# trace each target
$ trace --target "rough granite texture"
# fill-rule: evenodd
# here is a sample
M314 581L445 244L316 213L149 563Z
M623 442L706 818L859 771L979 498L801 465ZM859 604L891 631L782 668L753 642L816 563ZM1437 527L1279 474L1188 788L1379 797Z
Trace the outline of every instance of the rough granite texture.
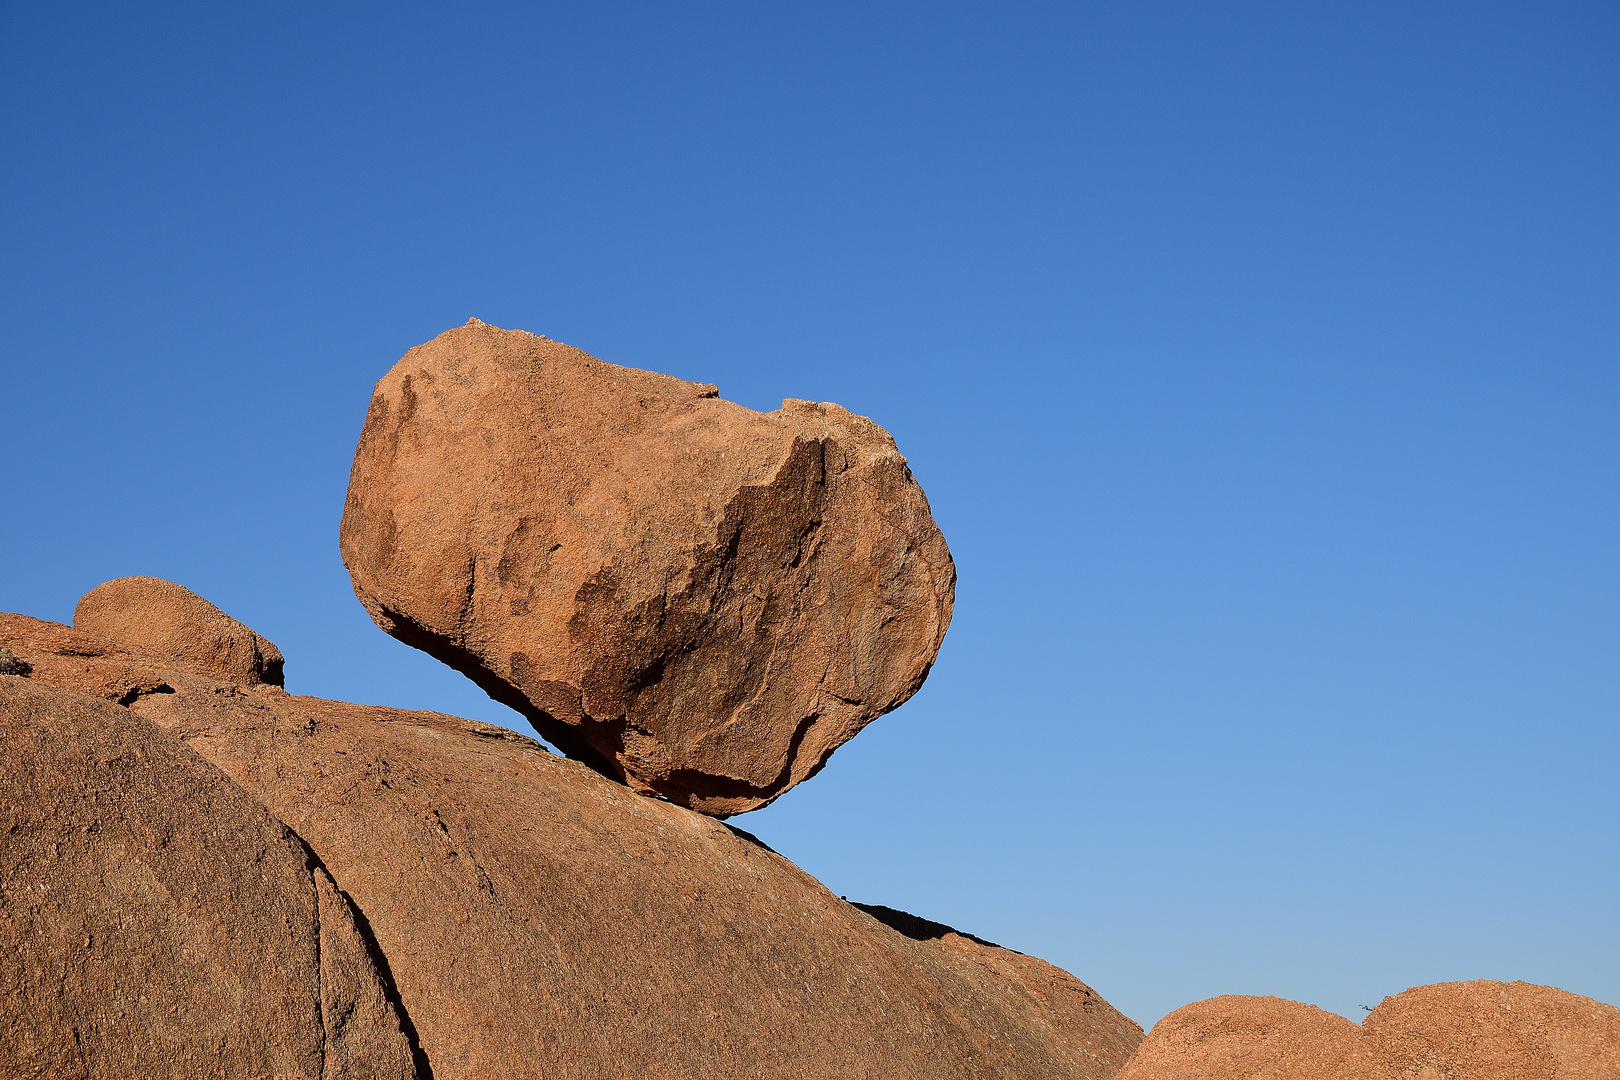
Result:
M921 489L886 431L836 405L791 400L765 414L719 399L715 387L603 362L565 344L472 321L408 352L378 383L355 455L340 544L357 595L381 628L466 673L495 698L518 709L555 745L612 777L717 817L758 808L816 772L839 745L917 692L937 654L952 611L955 568Z
M140 716L96 698L17 676L0 676L0 929L0 1078L153 1077L301 1077L307 1080L404 1080L416 1076L411 1050L350 907L297 837L214 766Z
M249 685L259 684L284 685L284 660L276 646L208 601L180 585L154 577L125 577L101 584L81 598L74 613L73 627L105 642L143 649L157 655L168 656L228 681Z
M1119 1075L1117 1080L1615 1080L1620 1077L1620 1009L1558 989L1525 983L1480 980L1419 986L1384 1000L1360 1025L1311 1006L1275 998L1221 997L1187 1006L1160 1020Z
M357 923L377 946L383 980L397 989L404 1029L419 1047L422 1075L447 1080L493 1077L847 1078L939 1080L987 1076L1103 1080L1114 1075L1141 1039L1141 1030L1080 981L1048 964L904 914L845 903L783 857L715 819L636 793L505 729L436 714L342 704L220 681L194 662L168 664L149 650L121 650L60 625L0 614L0 642L33 663L34 677L128 703L128 710L97 705L104 714L149 719L215 764L297 833L355 907Z

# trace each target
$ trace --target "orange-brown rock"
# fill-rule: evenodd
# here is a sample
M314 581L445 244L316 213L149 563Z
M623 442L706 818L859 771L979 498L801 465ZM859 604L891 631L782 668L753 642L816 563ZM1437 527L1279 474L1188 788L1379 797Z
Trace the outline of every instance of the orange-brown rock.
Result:
M144 718L95 698L12 675L0 678L0 934L0 1077L72 1078L126 1076L402 1079L417 1076L410 1046L349 906L297 837L219 770Z
M496 699L518 708L555 746L638 788L719 817L756 808L815 773L837 747L918 690L937 654L951 614L955 570L922 491L886 431L836 405L791 400L764 414L718 399L716 387L602 362L574 348L522 331L506 331L474 320L406 353L377 386L356 452L341 534L342 553L358 596L381 628L466 673Z
M1361 1041L1345 1073L1349 1080L1378 1080L1413 1077L1417 1080L1611 1080L1620 1076L1620 1008L1550 987L1518 982L1480 980L1415 987L1385 1000L1363 1020Z
M125 706L144 695L173 693L167 673L208 674L204 667L121 646L64 625L17 614L0 614L0 646L17 658L13 673L31 675L36 683L69 688Z
M1221 996L1185 1006L1159 1020L1116 1080L1334 1080L1357 1041L1361 1029L1347 1018L1307 1005L1277 997Z
M1119 1075L1117 1080L1612 1080L1620 1075L1620 1009L1551 987L1481 980L1420 986L1384 1000L1360 1025L1307 1005L1274 998L1220 997L1185 1007L1160 1020Z
M284 686L282 654L272 643L193 592L177 584L153 577L126 577L104 583L83 596L76 607L73 627L102 641L145 652L230 681L250 685L261 683Z
M159 666L144 668L133 654L78 655L95 645L65 626L0 615L0 642L34 664L33 680L64 678L110 695L123 683L162 683L169 691L129 694L129 711L152 720L217 765L300 835L351 902L377 946L432 1076L439 1080L485 1077L898 1078L1009 1077L1100 1080L1115 1074L1141 1038L1141 1030L1083 983L1053 966L930 923L844 902L785 859L725 824L670 803L645 798L510 731L449 716L321 701Z

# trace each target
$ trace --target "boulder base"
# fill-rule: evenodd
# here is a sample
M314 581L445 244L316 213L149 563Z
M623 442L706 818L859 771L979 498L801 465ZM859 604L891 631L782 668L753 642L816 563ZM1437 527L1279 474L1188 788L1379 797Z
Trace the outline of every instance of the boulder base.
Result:
M348 902L371 942L434 1080L545 1077L760 1078L946 1080L1001 1076L1048 1080L1107 1080L1141 1040L1141 1030L1078 979L1044 962L901 913L852 905L749 836L707 816L638 794L505 729L447 716L294 697L273 686L248 687L161 664L59 625L0 614L0 643L33 663L33 681L52 680L130 705L125 709L73 695L96 709L103 728L124 719L180 753L210 761L296 832Z

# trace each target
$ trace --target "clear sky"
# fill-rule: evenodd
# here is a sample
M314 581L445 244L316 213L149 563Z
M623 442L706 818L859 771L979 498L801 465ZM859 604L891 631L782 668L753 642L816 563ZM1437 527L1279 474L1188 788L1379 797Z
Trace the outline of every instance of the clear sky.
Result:
M376 631L352 596L336 545L347 472L372 385L405 350L470 317L550 335L611 361L720 384L723 397L768 410L787 397L836 401L887 426L925 487L961 573L955 620L929 684L771 808L736 820L849 898L904 908L1064 965L1145 1026L1180 1004L1220 993L1274 993L1350 1014L1414 983L1481 977L1534 980L1620 1004L1620 6L1598 3L612 5L104 4L5 2L0 28L0 608L67 621L79 594L113 576L150 573L187 584L280 644L293 692L451 712L526 727L455 674Z

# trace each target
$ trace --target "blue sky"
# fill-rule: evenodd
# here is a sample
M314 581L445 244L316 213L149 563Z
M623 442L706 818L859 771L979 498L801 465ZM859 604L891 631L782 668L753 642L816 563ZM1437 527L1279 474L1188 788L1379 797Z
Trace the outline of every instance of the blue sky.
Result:
M723 397L768 410L787 397L836 401L889 427L929 495L961 573L955 621L928 686L771 808L737 820L842 894L947 922L1067 967L1144 1025L1183 1003L1220 993L1276 993L1348 1014L1415 983L1481 977L1532 980L1620 1004L1620 8L1605 4L720 5L107 5L0 3L0 608L68 621L78 595L112 576L153 573L191 586L281 645L292 691L522 723L451 672L375 630L350 592L335 541L349 464L372 385L403 351L470 317L544 333L612 361L720 384Z

